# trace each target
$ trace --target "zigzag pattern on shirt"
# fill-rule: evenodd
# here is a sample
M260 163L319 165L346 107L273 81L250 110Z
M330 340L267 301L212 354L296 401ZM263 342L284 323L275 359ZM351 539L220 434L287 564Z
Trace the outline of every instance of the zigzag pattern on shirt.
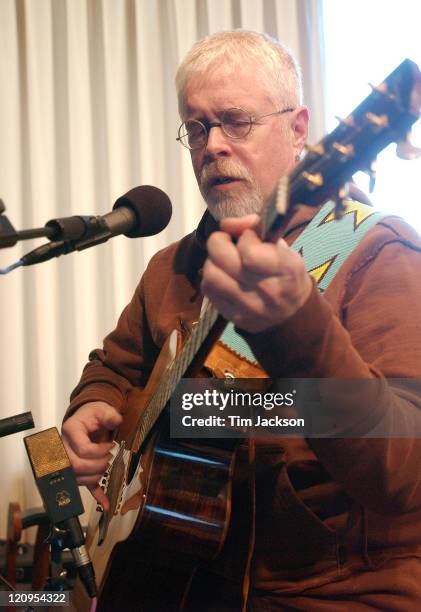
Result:
M318 288L321 292L325 291L341 266L370 228L378 222L384 215L372 207L352 200L344 201L345 213L340 220L336 220L334 215L335 205L332 201L327 202L313 218L309 224L290 247L302 255L307 271L315 278Z
M307 267L307 271L315 280L317 285L319 285L334 262L337 256L337 254L330 257L326 259L326 260L312 268L308 269ZM304 258L303 246L297 252ZM318 287L321 293L325 289Z
M328 259L314 268L308 270L308 272L315 280L318 286L319 285L336 259L337 255L335 255Z
M359 202L353 201L347 201L344 203L345 209L344 216L349 215L353 215L353 221L354 231L356 231L363 222L377 212L371 206L365 205ZM332 209L326 216L319 224L319 227L326 224L336 220L335 217L334 206Z

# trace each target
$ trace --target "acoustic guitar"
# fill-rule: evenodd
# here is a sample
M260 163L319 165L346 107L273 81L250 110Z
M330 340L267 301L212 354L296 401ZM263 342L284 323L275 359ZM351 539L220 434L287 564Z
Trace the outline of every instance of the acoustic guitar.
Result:
M236 440L187 440L170 438L165 409L181 377L194 377L218 345L217 341L226 324L210 304L185 340L175 330L164 345L145 389L132 391L123 422L115 435L116 449L114 458L101 482L112 506L107 513L93 511L88 529L87 546L94 565L99 591L98 610L112 610L113 588L125 591L124 567L134 563L139 575L136 609L148 612L182 609L186 585L179 583L177 572L181 570L188 583L198 565L217 556L226 541L232 513L240 510L233 505L232 481L237 445ZM317 206L332 198L337 202L337 216L341 214L344 185L357 170L370 170L377 153L392 142L398 142L398 154L408 158L420 152L408 143L406 135L421 113L421 76L417 65L406 59L347 117L315 146L309 147L306 155L289 176L281 179L277 193L266 206L261 216L261 237L270 241L298 204ZM73 605L80 612L90 609L90 603L79 583L75 588ZM266 376L260 369L249 364L250 369L245 371L248 378ZM168 578L175 575L180 588L170 588ZM159 555L160 560L153 575L150 568ZM131 594L126 592L128 602Z

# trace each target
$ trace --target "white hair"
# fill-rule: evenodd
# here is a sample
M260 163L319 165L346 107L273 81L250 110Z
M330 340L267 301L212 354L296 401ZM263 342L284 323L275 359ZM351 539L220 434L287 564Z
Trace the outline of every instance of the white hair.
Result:
M176 76L176 85L180 117L184 115L185 90L188 80L194 75L203 75L214 68L223 69L227 75L235 75L236 69L246 61L253 62L256 67L256 72L265 84L269 95L280 108L295 107L302 103L302 96L301 73L299 65L287 48L274 38L268 35L252 31L238 29L214 33L195 43L179 67Z

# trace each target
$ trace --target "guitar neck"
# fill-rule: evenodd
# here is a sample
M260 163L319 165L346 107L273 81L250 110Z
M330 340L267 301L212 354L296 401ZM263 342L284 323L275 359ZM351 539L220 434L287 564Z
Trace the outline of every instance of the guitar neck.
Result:
M147 406L139 422L139 442L141 446L158 419L182 377L195 377L200 370L207 356L224 329L226 322L209 302L204 313L193 327L187 339L169 367Z
M339 202L339 192L353 174L359 170L369 171L378 153L393 142L401 143L406 141L412 125L420 117L421 95L421 76L418 66L407 58L378 86L345 118L340 121L339 125L316 145L308 148L308 153L287 178L281 179L277 194L269 202L262 216L262 237L266 238L276 231L284 220L286 213L291 214L295 207L300 204L319 206L331 198ZM420 152L408 143L406 148L412 148L414 157Z

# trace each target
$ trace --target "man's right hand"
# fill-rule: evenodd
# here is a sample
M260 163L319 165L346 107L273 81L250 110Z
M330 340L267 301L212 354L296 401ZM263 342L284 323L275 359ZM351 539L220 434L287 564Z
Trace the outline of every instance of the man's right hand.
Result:
M105 402L99 401L85 404L64 422L62 429L62 437L79 485L86 485L96 500L103 506L104 510L109 510L109 501L98 483L107 467L112 456L110 452L114 444L110 440L110 433L122 423L122 416L115 408Z

